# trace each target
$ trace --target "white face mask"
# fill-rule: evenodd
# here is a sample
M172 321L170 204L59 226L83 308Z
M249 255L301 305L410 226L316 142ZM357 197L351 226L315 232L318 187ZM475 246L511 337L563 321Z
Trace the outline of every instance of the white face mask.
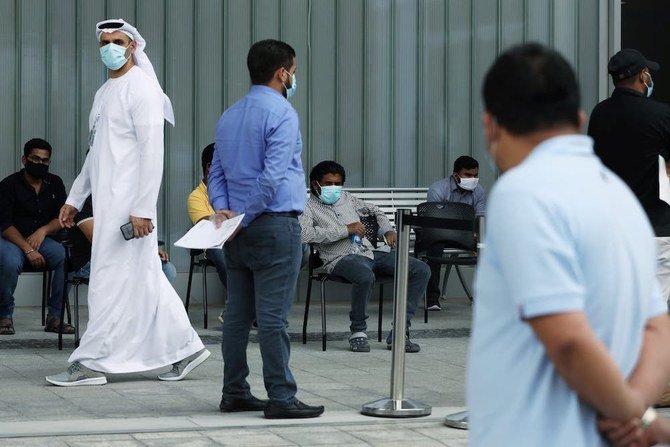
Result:
M460 183L457 185L461 188L465 190L472 191L476 188L478 184L479 178L460 178Z

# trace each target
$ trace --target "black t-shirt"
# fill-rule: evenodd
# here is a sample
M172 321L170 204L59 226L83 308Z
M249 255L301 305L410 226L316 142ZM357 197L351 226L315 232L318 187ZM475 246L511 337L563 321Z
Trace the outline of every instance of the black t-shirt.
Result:
M42 185L38 194L34 188L26 182L24 175L24 168L22 170L7 177L0 182L0 233L4 231L13 225L23 237L28 237L38 229L58 217L60 209L64 205L66 198L66 192L63 182L59 176L49 173L42 179Z
M84 203L81 210L75 216L74 221L76 225L68 230L70 240L72 244L71 253L72 270L77 271L89 261L91 257L91 244L84 234L79 228L78 225L82 220L93 217L92 206L92 199L90 195Z
M594 140L594 149L604 164L624 180L638 198L649 218L657 236L661 237L670 236L670 206L659 198L659 155L670 161L670 106L647 98L637 91L629 89L617 88L610 97L597 105L591 114L588 133Z

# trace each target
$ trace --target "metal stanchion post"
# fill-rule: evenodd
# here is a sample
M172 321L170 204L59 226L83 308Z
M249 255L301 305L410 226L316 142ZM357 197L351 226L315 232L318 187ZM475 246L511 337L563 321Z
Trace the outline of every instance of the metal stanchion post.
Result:
M399 209L396 213L396 224L398 235L396 254L394 285L394 320L392 352L392 361L390 398L386 398L368 403L363 406L361 413L368 416L389 417L416 417L430 415L432 410L431 406L409 399L404 398L405 343L408 269L409 259L409 229L405 226L403 216L411 211L407 209Z
M453 428L463 429L468 430L468 417L469 415L467 410L455 413L449 415L445 418L444 425ZM477 240L478 256L481 255L481 252L484 247L485 218L480 216L478 226L478 238Z

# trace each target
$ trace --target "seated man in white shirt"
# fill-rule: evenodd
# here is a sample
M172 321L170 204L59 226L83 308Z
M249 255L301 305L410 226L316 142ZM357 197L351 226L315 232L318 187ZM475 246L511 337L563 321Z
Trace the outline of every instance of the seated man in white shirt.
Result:
M315 244L327 272L344 278L352 283L352 289L350 319L351 323L350 349L354 352L370 352L370 346L366 333L367 305L372 294L376 275L393 275L395 270L395 247L397 235L385 214L375 205L361 200L341 189L345 181L345 172L343 167L334 161L322 161L310 171L310 184L311 194L306 204L304 212L299 218L302 230L302 242ZM426 264L414 258L409 258L407 317L408 329L418 301L424 293L430 276L430 270ZM359 218L367 215L375 215L380 228L379 233L384 235L386 243L381 242L375 250L372 245L365 237L365 228ZM409 339L409 329L405 339L405 352L419 352L420 346ZM392 334L390 332L386 340L388 349L391 349Z

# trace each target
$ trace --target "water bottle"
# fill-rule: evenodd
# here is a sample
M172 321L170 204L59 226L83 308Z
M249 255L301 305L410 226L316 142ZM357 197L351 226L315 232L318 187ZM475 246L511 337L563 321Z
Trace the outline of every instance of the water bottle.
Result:
M362 242L362 238L356 233L354 233L351 237L351 241L350 254L359 254L363 251Z

